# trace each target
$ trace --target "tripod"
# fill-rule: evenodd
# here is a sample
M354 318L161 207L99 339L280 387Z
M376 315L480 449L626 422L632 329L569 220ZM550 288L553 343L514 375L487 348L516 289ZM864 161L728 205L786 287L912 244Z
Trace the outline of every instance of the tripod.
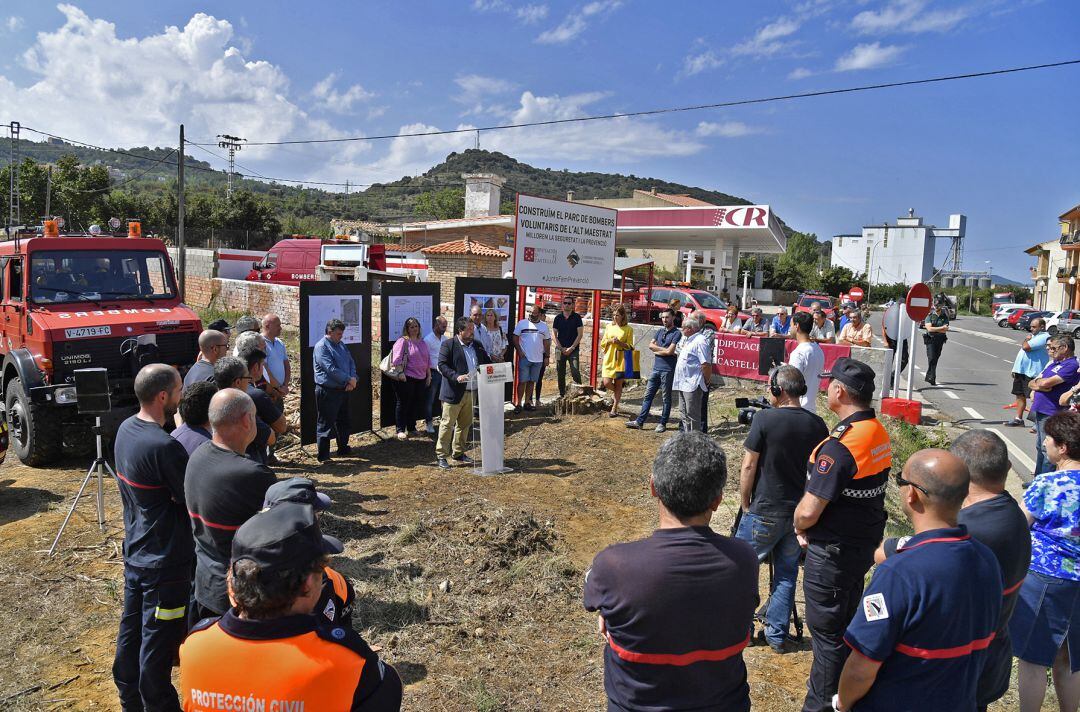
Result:
M115 480L116 474L103 455L102 431L101 418L99 414L92 429L96 439L96 458L90 466L65 518L59 529L52 545L48 553L51 557L55 553L60 539L74 512L79 501L92 478L96 476L96 499L98 524L101 531L105 532L105 523L103 489L103 470L107 470Z

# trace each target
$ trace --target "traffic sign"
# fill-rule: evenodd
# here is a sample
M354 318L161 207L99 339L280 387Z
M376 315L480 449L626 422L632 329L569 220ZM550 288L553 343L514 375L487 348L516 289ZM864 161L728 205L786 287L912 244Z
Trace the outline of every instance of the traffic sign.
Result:
M910 288L905 301L906 311L909 317L915 322L922 322L930 312L932 296L930 289L925 283L917 283Z
M857 286L852 286L849 291L849 297L854 301L858 302L862 300L864 296L864 292L862 288Z

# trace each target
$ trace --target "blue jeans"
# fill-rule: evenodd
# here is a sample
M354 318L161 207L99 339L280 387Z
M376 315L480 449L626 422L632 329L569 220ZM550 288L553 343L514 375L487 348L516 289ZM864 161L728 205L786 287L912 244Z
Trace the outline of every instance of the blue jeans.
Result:
M794 602L794 594L798 572L798 562L801 550L794 532L792 517L769 517L744 511L736 536L752 545L760 562L764 562L771 552L773 559L773 578L765 618L765 636L770 645L780 646L786 638Z
M646 383L646 388L639 415L636 420L639 426L644 424L649 415L652 403L658 390L661 392L663 406L659 424L666 425L670 417L673 375L673 371L665 371L659 372L653 371Z
M1051 416L1041 413L1034 413L1036 436L1036 453L1035 468L1033 473L1033 477L1044 473L1053 471L1053 467L1046 455L1043 443L1045 436L1044 427L1046 420Z

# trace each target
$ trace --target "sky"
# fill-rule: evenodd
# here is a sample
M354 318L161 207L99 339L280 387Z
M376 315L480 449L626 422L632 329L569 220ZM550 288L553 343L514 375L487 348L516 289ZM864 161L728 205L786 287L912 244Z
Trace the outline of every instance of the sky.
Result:
M1073 0L735 0L647 2L640 0L473 0L332 2L83 0L65 5L31 0L5 0L0 7L0 122L14 121L61 136L108 147L176 145L180 122L190 141L213 143L221 133L256 141L371 136L394 138L324 145L246 146L237 156L244 173L305 180L367 184L422 173L450 153L475 146L476 133L408 138L399 134L706 104L1080 59L1080 3ZM1080 202L1080 64L1064 68L870 92L548 127L483 132L479 144L539 167L624 173L715 189L772 207L791 227L827 238L915 212L931 224L946 225L951 212L969 216L964 267L1027 280L1024 248L1058 236L1057 216ZM194 147L189 154L223 167L224 161ZM947 248L938 242L939 265Z

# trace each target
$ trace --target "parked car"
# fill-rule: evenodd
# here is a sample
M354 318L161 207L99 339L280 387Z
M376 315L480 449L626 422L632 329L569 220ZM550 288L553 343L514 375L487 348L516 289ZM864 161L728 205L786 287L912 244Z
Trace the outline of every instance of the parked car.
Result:
M1003 328L1009 325L1008 320L1017 310L1030 309L1030 307L1025 305L1026 306L1010 306L1002 308L995 312L994 319L999 327Z
M1080 337L1080 311L1074 310L1069 310L1061 313L1051 333L1062 333L1069 334L1075 337Z
M1080 325L1080 311L1072 310L1053 312L1046 320L1046 330L1052 335L1057 334L1059 327L1059 323L1066 321L1073 321ZM1071 333L1077 327L1063 329L1064 333Z
M1036 312L1037 311L1029 307L1029 308L1016 309L1007 317L1007 325L1014 330L1019 328L1019 319L1025 315Z
M661 309L666 307L671 299L679 299L681 303L681 311L684 315L691 313L690 305L703 313L706 319L705 329L718 330L726 313L727 303L712 293L702 290L683 288L654 287L652 291L652 304L657 315ZM747 312L740 310L739 318L744 321L750 316Z
M1030 329L1031 321L1036 318L1047 318L1054 315L1054 312L1046 311L1032 311L1024 314L1020 317L1017 323L1017 330L1027 331Z
M832 319L834 322L838 320L838 308L835 301L828 294L813 292L803 292L798 298L792 308L792 313L803 312L810 312L811 308L814 303L820 303L822 310L828 319Z

